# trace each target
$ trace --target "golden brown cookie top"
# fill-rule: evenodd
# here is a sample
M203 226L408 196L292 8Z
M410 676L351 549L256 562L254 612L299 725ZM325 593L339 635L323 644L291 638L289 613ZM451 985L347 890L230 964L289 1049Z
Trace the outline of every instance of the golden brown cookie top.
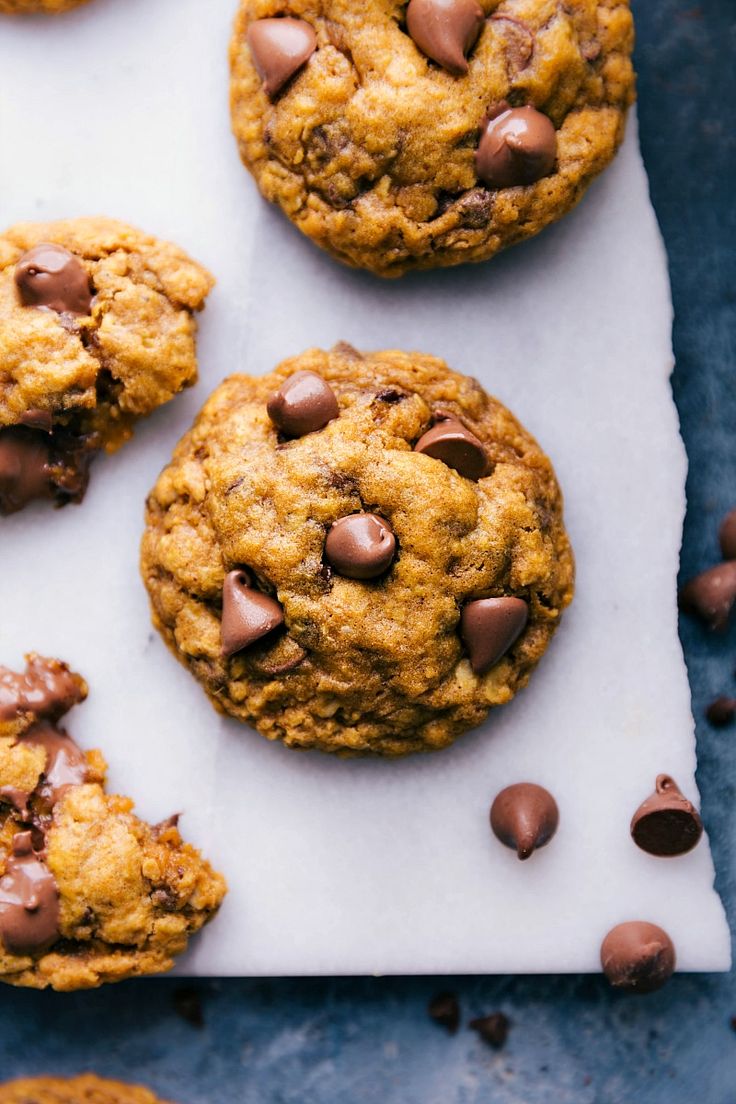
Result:
M61 13L87 2L87 0L0 0L0 13L17 14L31 12L41 12L53 14Z
M510 413L475 381L452 371L438 358L392 350L362 355L345 345L328 352L314 349L285 362L266 377L232 376L215 391L150 494L141 565L157 624L172 649L203 684L216 706L288 745L339 752L396 755L445 746L526 683L572 595L574 564L562 520L562 500L549 459Z
M225 881L179 836L177 816L153 827L133 815L131 800L104 792L106 765L100 751L83 752L59 722L64 714L87 695L87 685L62 662L32 655L23 674L0 667L0 980L20 986L66 990L95 987L104 982L165 971L173 965L173 957L185 949L188 939L217 911L225 892Z
M0 513L11 513L35 497L50 497L60 504L83 496L90 460L99 449L113 451L130 437L135 419L151 412L197 379L194 312L201 309L214 281L209 274L177 247L108 218L81 218L49 223L20 223L0 236Z
M628 0L416 0L366 0L358 5L349 0L301 0L286 11L280 0L242 0L231 46L231 100L233 127L243 157L267 199L277 203L303 232L344 262L393 277L408 270L489 258L502 248L534 234L572 208L595 175L608 164L622 138L626 112L634 96L633 25Z
M153 1093L144 1087L100 1078L93 1074L84 1074L76 1077L67 1078L50 1076L15 1080L0 1086L0 1104L164 1104Z

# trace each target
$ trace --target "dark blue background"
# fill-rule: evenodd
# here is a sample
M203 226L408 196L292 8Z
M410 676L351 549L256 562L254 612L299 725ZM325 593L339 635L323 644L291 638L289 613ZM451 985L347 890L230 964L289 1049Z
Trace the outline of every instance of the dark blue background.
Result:
M0 995L0 1073L5 1077L49 1071L72 1073L87 1067L123 1079L140 1079L179 1104L360 1104L463 1104L492 1101L496 1104L623 1104L661 1101L735 1104L736 1100L736 988L733 975L677 976L660 994L634 1000L614 994L600 978L467 978L449 982L461 999L465 1018L502 1008L513 1026L504 1050L495 1052L464 1027L453 1039L426 1019L426 1000L448 982L423 979L201 983L206 1026L193 1028L173 1011L173 996L182 983L163 979L70 996L4 990ZM682 558L683 579L718 559L716 532L720 515L736 504L736 391L733 386L736 321L736 126L736 8L732 0L636 2L641 139L654 201L669 252L675 311L675 392L690 460L689 503ZM733 926L736 908L733 814L736 770L736 731L710 729L702 714L715 695L736 692L736 629L715 640L697 625L681 624L698 724L698 775L704 819L713 845L720 889Z

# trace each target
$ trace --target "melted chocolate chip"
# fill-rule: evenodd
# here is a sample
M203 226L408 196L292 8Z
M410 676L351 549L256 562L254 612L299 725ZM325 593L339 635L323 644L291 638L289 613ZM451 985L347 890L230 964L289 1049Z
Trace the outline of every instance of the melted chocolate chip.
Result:
M555 129L549 118L531 106L508 108L488 119L483 129L476 156L476 168L479 178L490 187L502 188L531 184L548 175L553 169L557 154L557 142Z
M33 408L26 411L20 418L20 424L30 428L40 430L46 433L50 433L53 425L53 421L51 411Z
M497 1049L502 1048L507 1039L510 1026L510 1019L502 1012L496 1012L469 1021L469 1027L477 1032L483 1041Z
M477 674L482 675L492 668L514 644L523 631L527 623L529 610L526 602L513 596L469 601L462 609L460 624L460 634L467 648L472 669Z
M0 880L0 939L10 953L24 955L46 949L59 938L59 896L54 878L46 865L33 849L31 832L27 831L14 835L12 854L7 858L5 874Z
M288 378L277 392L270 397L267 404L267 410L270 420L288 437L300 437L321 429L339 415L339 407L334 393L328 384L317 374L309 371L298 371Z
M263 83L264 90L269 97L275 96L292 76L309 60L317 45L316 35L310 24L301 19L287 18L264 18L253 21L248 27L247 39L255 67Z
M636 993L652 992L662 987L673 974L676 962L675 948L670 938L664 930L653 924L642 921L629 921L616 926L606 935L601 947L601 964L606 977L613 987Z
M493 832L504 845L516 851L520 860L528 859L534 851L546 845L558 830L559 812L554 798L544 787L531 783L518 783L505 788L495 798L490 811L490 821Z
M325 544L325 555L332 568L340 575L355 579L364 580L374 578L384 573L392 562L395 554L396 542L392 529L384 519L372 513L358 513L341 518L331 526Z
M434 415L434 426L422 436L414 447L414 451L430 456L441 461L467 478L476 481L490 473L491 467L483 445L476 436L469 431L457 417L438 410Z
M0 428L0 515L9 515L23 508L31 501L38 498L53 497L53 481L50 468L50 447L48 439L42 432L22 426Z
M666 857L685 854L694 848L702 837L703 826L698 812L691 802L682 794L673 779L669 775L661 774L656 779L655 792L641 804L632 818L630 830L635 843L643 850L653 855Z
M467 56L477 41L485 21L484 12L475 0L410 0L406 13L407 28L410 36L423 53L455 76L468 72Z
M19 738L18 743L42 748L46 755L46 764L42 781L37 791L41 799L49 808L53 808L70 786L84 785L88 776L88 765L85 755L75 742L65 733L47 723L40 723L33 726Z
M93 296L86 270L78 258L68 250L58 245L42 242L24 254L17 262L15 268L15 282L24 306L46 307L58 313L89 314Z
M680 590L679 599L680 609L686 614L699 617L713 631L722 631L726 629L736 596L736 561L727 561L703 572L684 585Z
M251 587L246 572L239 570L232 570L226 577L223 590L223 597L221 632L222 653L225 658L230 657L284 624L284 617L282 608L276 600Z
M443 1027L451 1034L456 1034L460 1021L460 1009L457 997L450 993L441 993L430 1000L427 1010L429 1016L434 1022Z
M722 554L725 560L736 560L736 509L733 509L724 517L719 528L719 541Z
M84 700L87 693L87 687L83 680L72 672L67 665L57 660L31 655L27 660L25 673L16 673L5 667L0 667L0 721L6 721L30 712L38 719L57 720L76 704Z

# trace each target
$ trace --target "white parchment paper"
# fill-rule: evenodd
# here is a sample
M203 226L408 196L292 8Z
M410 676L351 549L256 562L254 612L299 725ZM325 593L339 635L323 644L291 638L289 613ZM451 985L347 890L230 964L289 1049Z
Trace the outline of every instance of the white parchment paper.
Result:
M136 797L141 814L153 820L183 809L182 829L226 871L232 889L220 916L197 941L179 971L215 975L453 972L542 972L597 970L600 939L613 924L628 918L650 919L671 932L683 970L727 969L730 942L706 839L689 857L659 861L637 850L627 834L630 815L664 770L695 800L695 750L688 684L676 630L675 581L684 505L685 457L669 386L671 308L665 260L632 125L622 154L573 216L538 239L487 265L384 283L334 265L260 200L229 135L226 54L233 0L98 0L62 18L0 19L0 222L102 212L178 241L211 268L219 280L200 325L201 384L150 419L119 455L97 462L85 504L55 513L42 506L0 522L0 662L15 663L31 648L67 659L90 679L92 696L70 719L69 728L85 746L102 745L110 762L110 786ZM448 752L398 763L343 762L287 751L218 716L151 630L137 562L144 495L209 391L231 371L267 372L280 357L342 339L366 348L414 347L445 357L456 369L473 374L513 409L552 456L566 494L568 523L578 559L578 597L528 690ZM561 827L553 843L523 865L491 837L486 818L491 799L502 786L526 778L551 788L561 807Z

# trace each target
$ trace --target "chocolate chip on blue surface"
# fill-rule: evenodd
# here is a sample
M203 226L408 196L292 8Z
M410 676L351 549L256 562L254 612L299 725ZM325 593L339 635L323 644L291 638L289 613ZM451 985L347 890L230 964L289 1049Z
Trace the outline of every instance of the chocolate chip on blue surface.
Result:
M723 558L727 560L736 560L736 508L728 512L723 519L719 528L719 542Z
M724 727L732 723L736 714L736 699L726 696L720 696L713 701L708 707L706 711L706 717L710 724L716 727Z
M516 851L520 860L527 860L534 851L544 846L551 840L558 828L559 814L557 803L551 793L537 784L524 782L511 785L502 790L495 798L490 811L490 821L493 832L504 845Z
M444 1027L450 1034L456 1034L460 1021L460 1009L458 999L454 994L443 991L430 1000L427 1009L429 1017L440 1026Z
M58 313L89 315L93 295L87 272L79 258L62 246L49 243L41 243L22 255L15 267L15 281L22 303L26 306L45 307Z
M247 33L247 39L255 67L263 83L263 89L269 97L275 96L295 73L304 66L316 49L317 41L314 30L310 24L303 20L291 17L258 19L250 23Z
M528 621L529 610L526 602L513 596L472 600L466 603L461 612L460 633L468 651L471 666L474 673L482 675L492 668L510 649L522 633Z
M270 396L267 405L267 411L270 419L286 436L298 438L321 429L339 415L339 408L334 392L322 377L311 371L302 370L291 375L277 391Z
M482 443L455 415L442 411L436 411L433 416L434 425L422 435L414 447L414 451L427 455L444 463L467 478L476 481L490 473L491 467L488 456Z
M507 1039L510 1026L510 1019L502 1012L495 1012L482 1017L475 1018L469 1022L469 1027L478 1033L482 1040L497 1049L502 1048Z
M277 601L251 586L246 571L236 569L228 573L224 583L222 599L221 643L223 656L227 658L241 651L282 625L284 621L283 609Z
M462 75L468 71L467 56L477 41L485 21L484 12L476 0L410 0L406 13L406 21L409 34L422 53L437 63L453 75Z
M510 108L505 102L492 111L484 124L476 156L476 170L479 177L488 187L503 188L532 184L548 175L554 167L557 154L557 139L554 125L548 117L531 106Z
M727 627L736 596L736 560L730 560L713 567L697 575L682 587L679 594L679 607L685 614L698 617L711 631L722 632Z
M641 849L655 856L669 857L685 854L696 846L703 834L703 826L697 809L680 791L674 780L669 775L661 774L656 779L654 792L639 806L632 819L630 829L633 840Z
M396 540L388 521L372 513L357 513L340 518L330 527L325 544L325 557L337 574L353 579L362 580L372 579L384 573L392 563L396 548Z
M676 963L676 952L670 936L657 925L643 921L628 921L613 928L603 940L600 954L602 969L608 981L614 988L634 993L650 993L662 987L673 974Z

